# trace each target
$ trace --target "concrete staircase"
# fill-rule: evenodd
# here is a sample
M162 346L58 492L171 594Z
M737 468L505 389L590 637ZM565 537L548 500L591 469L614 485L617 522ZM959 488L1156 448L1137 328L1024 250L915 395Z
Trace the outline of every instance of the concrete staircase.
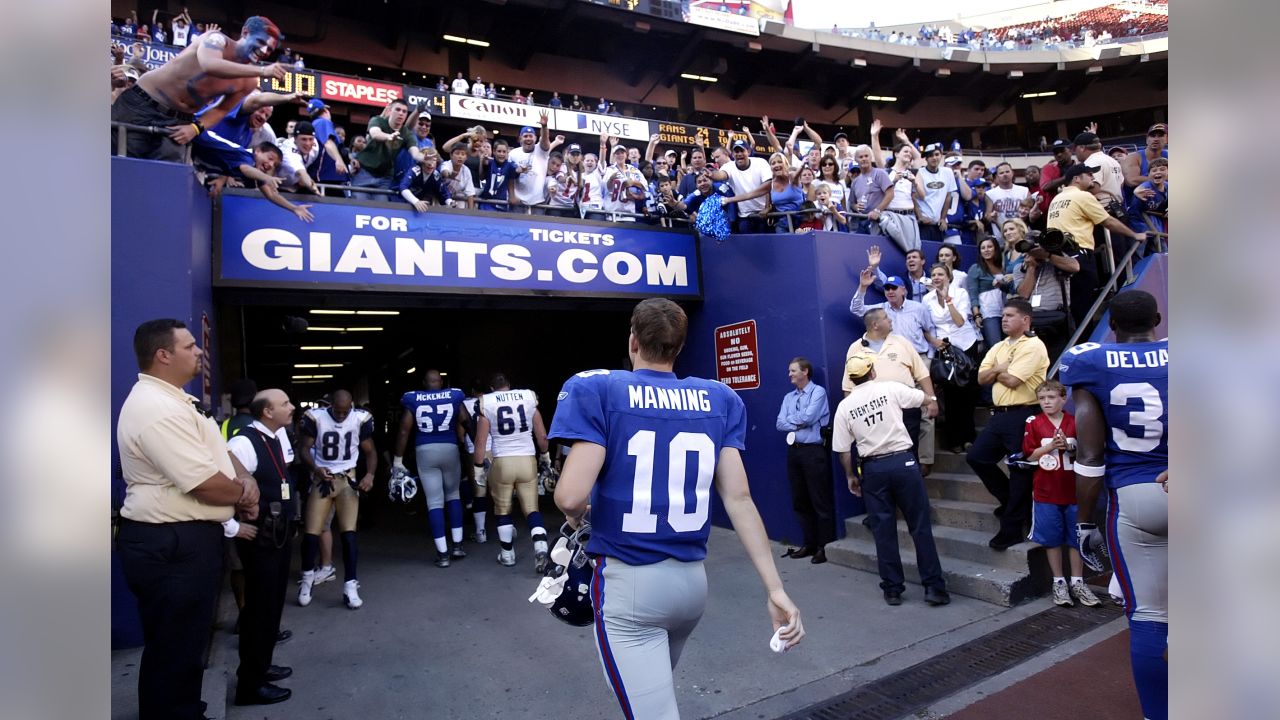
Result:
M1004 606L1011 606L1048 592L1051 578L1043 548L1031 542L1020 543L1003 552L990 549L986 544L999 528L998 519L992 514L997 504L968 466L963 455L937 451L933 471L924 481L930 499L932 530L949 591ZM846 537L827 546L828 561L877 574L877 559L873 536L863 522L865 515L846 519ZM919 582L914 546L904 520L897 520L899 550L908 582Z

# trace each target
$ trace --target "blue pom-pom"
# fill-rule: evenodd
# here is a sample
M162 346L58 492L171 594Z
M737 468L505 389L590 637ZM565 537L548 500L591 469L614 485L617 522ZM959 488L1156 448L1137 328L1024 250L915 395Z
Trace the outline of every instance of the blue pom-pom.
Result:
M722 203L722 198L717 195L712 195L699 207L695 224L695 230L704 237L710 237L719 242L728 238L731 232L729 225Z

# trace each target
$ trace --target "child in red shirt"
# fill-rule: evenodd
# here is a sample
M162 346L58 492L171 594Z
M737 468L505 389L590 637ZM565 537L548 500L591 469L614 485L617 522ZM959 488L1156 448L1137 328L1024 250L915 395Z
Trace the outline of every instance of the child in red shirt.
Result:
M1075 475L1073 461L1076 445L1076 430L1074 416L1063 411L1066 399L1066 388L1057 380L1049 380L1037 387L1037 398L1043 412L1028 420L1024 434L1022 451L1026 462L1036 465L1033 482L1033 510L1030 540L1044 547L1053 576L1053 599L1056 605L1073 606L1072 597L1085 606L1097 606L1100 602L1083 581L1083 563L1077 548ZM1072 573L1070 587L1064 577L1062 551L1064 544L1068 547L1070 568Z

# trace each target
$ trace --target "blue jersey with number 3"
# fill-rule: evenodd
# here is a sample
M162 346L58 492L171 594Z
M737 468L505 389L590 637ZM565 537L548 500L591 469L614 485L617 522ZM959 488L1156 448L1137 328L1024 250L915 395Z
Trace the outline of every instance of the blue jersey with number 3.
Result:
M1157 475L1168 468L1168 339L1154 342L1097 344L1087 343L1072 348L1060 368L1060 380L1067 386L1088 391L1096 398L1103 410L1107 426L1105 463L1107 488L1115 488L1155 481Z
M438 390L409 391L401 397L401 405L412 414L415 424L415 446L436 443L457 443L455 427L465 395L460 389L446 388Z
M585 440L606 447L605 462L591 495L591 537L587 547L588 553L614 557L630 565L652 564L670 558L686 562L704 560L710 528L711 492L718 455L724 446L745 450L746 413L741 399L723 383L693 377L678 379L674 374L647 370L627 371L592 370L575 375L564 384L549 435L561 441Z

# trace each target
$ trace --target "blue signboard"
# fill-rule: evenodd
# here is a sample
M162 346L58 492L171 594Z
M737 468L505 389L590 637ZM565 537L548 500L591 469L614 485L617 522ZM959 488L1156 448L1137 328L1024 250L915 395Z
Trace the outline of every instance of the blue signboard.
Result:
M305 223L258 196L227 192L222 199L215 282L222 286L545 295L559 296L700 298L701 294L697 242L691 230L661 230L632 223L589 223L584 221L513 214L509 216L432 208L427 214L389 206L317 201L311 207L315 222Z

